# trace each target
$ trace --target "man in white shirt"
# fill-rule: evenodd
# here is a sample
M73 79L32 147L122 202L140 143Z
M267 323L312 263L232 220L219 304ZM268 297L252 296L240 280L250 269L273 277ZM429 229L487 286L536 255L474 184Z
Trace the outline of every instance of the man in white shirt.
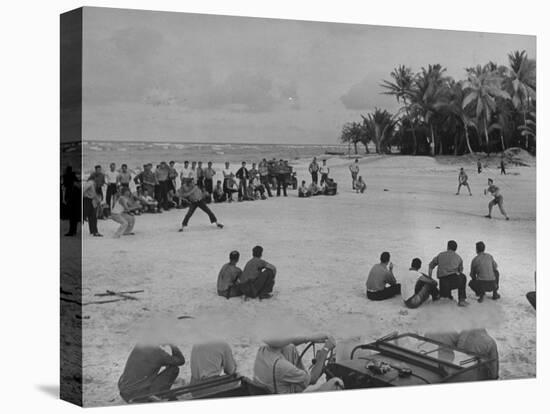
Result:
M420 270L422 263L419 258L414 258L411 263L411 267L407 273L402 276L401 285L401 294L404 302L407 307L412 309L417 308L421 305L431 296L434 301L439 299L439 292L437 286L437 281L420 272Z
M221 341L211 341L197 344L192 347L190 360L191 370L191 384L195 384L202 381L217 377L223 372L228 375L236 373L236 365L231 348L227 342Z
M180 174L180 178L181 184L182 184L189 181L189 176L191 169L190 171L189 165L189 161L185 160L184 163L183 167L181 170Z
M111 210L114 206L115 202L115 197L114 197L117 192L117 180L119 172L116 169L116 164L111 162L109 171L105 172L105 177L107 186L106 195L106 203Z
M233 171L230 167L230 163L229 162L225 162L225 166L223 170L222 171L224 179L223 184L224 191L225 191L228 202L232 202L233 200L232 198L233 190L231 187L231 182L233 179L234 175Z

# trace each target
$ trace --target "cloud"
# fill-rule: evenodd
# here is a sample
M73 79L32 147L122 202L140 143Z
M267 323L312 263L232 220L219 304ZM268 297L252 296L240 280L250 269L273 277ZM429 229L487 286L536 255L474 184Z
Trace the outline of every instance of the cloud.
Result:
M379 95L379 88L377 83L367 78L351 86L349 90L345 94L340 97L341 101L346 108L352 110L361 110L373 107L374 102L373 95Z

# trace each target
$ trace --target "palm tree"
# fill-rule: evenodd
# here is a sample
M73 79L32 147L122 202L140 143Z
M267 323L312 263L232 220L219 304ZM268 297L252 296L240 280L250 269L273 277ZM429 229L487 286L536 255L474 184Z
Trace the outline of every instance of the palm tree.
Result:
M415 79L415 85L411 99L411 112L421 117L430 130L431 142L431 154L435 156L435 145L436 147L434 126L438 115L438 108L448 101L448 88L447 83L450 79L444 75L446 69L437 64L427 66L428 68L422 68L420 73ZM442 146L440 146L440 151L442 150Z
M509 83L508 88L510 92L513 105L517 110L523 114L524 127L527 127L527 116L531 108L531 103L536 100L536 62L528 58L525 50L521 52L516 51L508 55L510 68L509 73ZM526 150L528 147L528 136L525 135L526 139L525 144Z
M393 82L387 80L383 80L381 86L387 90L381 94L395 96L398 103L402 102L404 106L405 116L408 119L413 138L413 155L416 155L417 151L417 139L415 130L413 116L412 118L409 106L414 90L415 75L410 68L403 65L400 65L389 74L393 78Z
M350 122L345 124L344 124L340 138L342 142L354 145L355 154L358 154L357 147L357 143L362 142L363 129L361 124L357 122Z
M468 70L468 80L463 83L466 90L466 95L463 101L462 105L464 109L468 108L470 104L475 105L475 117L484 131L486 148L489 152L489 125L497 108L496 98L510 99L509 94L502 89L503 78L495 71L488 68L484 68L479 65L475 68Z
M369 113L366 117L362 115L363 121L363 126L365 133L375 144L377 153L382 152L382 149L387 149L387 140L392 136L396 122L395 117L391 115L388 111L375 108L374 113Z
M468 111L462 105L465 95L465 91L462 83L451 81L449 85L449 90L450 92L448 101L438 103L435 107L446 111L460 122L464 130L464 137L469 153L473 153L470 141L469 128L473 128L477 129L477 125L469 115ZM457 155L458 146L455 144L455 155Z

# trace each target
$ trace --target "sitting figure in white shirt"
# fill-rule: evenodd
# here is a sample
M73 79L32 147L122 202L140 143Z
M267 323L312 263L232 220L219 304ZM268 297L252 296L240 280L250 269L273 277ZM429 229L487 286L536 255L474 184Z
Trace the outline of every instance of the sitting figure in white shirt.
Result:
M420 272L420 270L422 263L419 258L414 258L411 263L411 267L407 273L401 277L401 294L404 302L407 307L412 309L417 308L421 305L431 296L434 301L439 299L439 291L437 287L437 281Z

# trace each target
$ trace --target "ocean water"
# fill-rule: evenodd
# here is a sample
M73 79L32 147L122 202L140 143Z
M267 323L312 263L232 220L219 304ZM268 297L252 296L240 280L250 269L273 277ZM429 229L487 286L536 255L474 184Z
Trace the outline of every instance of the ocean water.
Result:
M115 162L118 168L122 163L126 163L131 170L141 169L143 164L151 162L155 165L161 161L182 163L186 160L191 161L198 161L220 163L228 161L234 164L242 161L253 162L259 162L262 158L270 159L274 158L292 161L297 159L323 155L326 151L333 152L343 152L347 153L348 149L346 145L265 144L245 144L223 143L214 144L200 143L117 142L101 141L86 141L82 143L83 168L85 173L92 172L94 165L101 165L106 170L111 162ZM70 148L69 152L78 152Z

